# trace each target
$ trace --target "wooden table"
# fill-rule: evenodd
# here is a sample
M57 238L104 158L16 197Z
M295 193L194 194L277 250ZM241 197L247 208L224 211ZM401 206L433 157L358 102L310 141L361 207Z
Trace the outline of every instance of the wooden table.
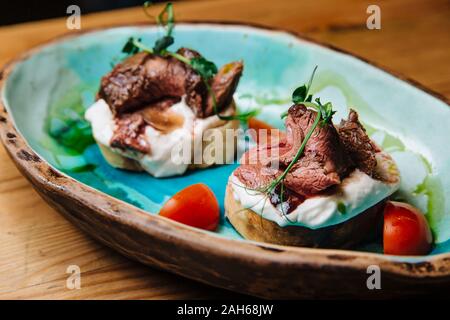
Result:
M0 149L0 299L154 299L219 298L242 297L237 294L199 284L192 281L146 267L128 260L94 241L74 227L43 201L20 174L1 147ZM345 1L325 0L219 0L215 1L185 1L175 3L176 15L179 20L215 20L244 21L282 28L301 33L350 51L416 80L446 97L450 98L450 3L446 0ZM0 65L20 52L57 35L67 32L65 19L50 20L0 28ZM82 28L146 21L141 8L135 8L82 16ZM66 288L66 268L73 263L81 267L81 290L70 290ZM374 3L381 7L381 30L370 30L366 28L367 6Z

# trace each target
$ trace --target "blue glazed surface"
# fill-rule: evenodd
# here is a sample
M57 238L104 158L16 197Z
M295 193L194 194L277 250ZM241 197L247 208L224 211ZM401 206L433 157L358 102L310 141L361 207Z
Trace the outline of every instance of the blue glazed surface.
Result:
M245 71L235 96L239 109L258 107L261 111L260 118L282 129L283 124L279 116L289 105L290 94L294 88L306 81L315 65L320 66L312 91L320 95L323 101L330 100L337 110L335 121L347 115L349 106L358 111L372 138L393 155L399 166L402 177L401 191L396 195L420 207L427 215L438 243L432 254L450 252L450 182L450 149L448 143L450 120L450 108L445 103L386 73L352 57L303 41L284 33L239 26L195 25L180 25L176 27L174 48L185 46L194 48L219 65L238 59L244 60ZM49 137L47 125L57 113L66 110L84 111L92 104L102 76L124 56L119 52L129 36L141 37L144 43L152 44L159 31L152 27L124 27L90 33L45 47L17 66L7 82L2 94L17 126L32 148L52 165L75 179L106 193L137 206L151 213L156 213L167 199L182 188L197 182L206 183L217 195L222 211L226 180L237 165L229 165L191 172L181 177L157 179L143 173L133 173L114 169L105 162L95 144L91 145L82 152L75 152L61 146ZM239 239L241 238L223 217L218 232L222 236ZM369 246L360 250L379 251L378 246ZM90 164L91 170L73 170Z

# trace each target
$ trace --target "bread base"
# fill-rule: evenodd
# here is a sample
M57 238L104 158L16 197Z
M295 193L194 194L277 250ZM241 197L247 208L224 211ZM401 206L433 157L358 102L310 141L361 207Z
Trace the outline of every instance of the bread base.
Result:
M311 229L300 226L291 226L281 227L276 223L264 218L250 209L246 209L234 198L232 188L230 184L227 185L225 200L225 210L226 216L237 231L245 238L251 240L283 245L308 247L323 248L350 248L364 241L374 240L380 234L382 223L382 213L385 200L368 209L354 217L344 222L335 225L317 229Z

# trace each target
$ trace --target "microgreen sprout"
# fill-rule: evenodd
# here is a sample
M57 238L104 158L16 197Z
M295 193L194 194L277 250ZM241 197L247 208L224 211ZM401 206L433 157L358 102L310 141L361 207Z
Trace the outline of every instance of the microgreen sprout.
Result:
M328 102L324 104L321 103L320 98L316 98L312 103L312 95L309 93L315 73L317 69L317 65L313 71L311 76L307 84L301 86L294 90L292 97L293 104L301 104L308 108L314 109L317 113L314 121L307 133L295 155L284 171L278 177L274 179L267 185L253 190L266 194L267 198L276 191L277 188L280 187L280 194L282 213L287 219L283 208L283 204L285 189L284 180L290 171L300 158L304 151L309 140L318 126L322 127L330 123L335 112L332 107L332 103ZM283 115L283 118L289 114L287 110Z
M168 51L168 48L174 43L173 30L175 26L175 18L172 3L168 3L156 18L156 23L166 31L164 35L156 40L152 48L149 47L143 44L141 39L130 37L122 49L122 52L128 55L133 55L141 51L162 56L170 56L188 65L201 76L209 95L212 97L213 109L214 113L222 120L237 120L246 121L257 114L257 110L252 110L248 112L227 116L220 115L217 108L217 100L214 92L211 87L211 81L218 71L217 66L212 62L203 57L195 57L191 59L185 57L175 52ZM148 10L152 3L148 1L143 4L144 12L148 18L154 19Z
M314 77L317 69L317 65L316 65L312 73L308 82L308 83L298 87L293 91L292 98L292 102L295 104L300 104L311 103L312 97L313 96L309 93L311 88ZM281 116L281 118L285 118L289 112L285 111Z

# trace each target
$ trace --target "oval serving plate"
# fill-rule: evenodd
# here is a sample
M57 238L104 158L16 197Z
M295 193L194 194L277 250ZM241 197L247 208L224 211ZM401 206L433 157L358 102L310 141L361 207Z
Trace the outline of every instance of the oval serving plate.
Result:
M93 101L101 78L121 56L121 48L130 36L141 37L144 42L153 43L157 34L155 26L132 26L103 29L65 36L29 51L5 67L1 74L0 136L12 159L44 199L59 211L69 220L93 237L132 259L193 279L219 287L267 298L309 298L395 296L436 291L450 285L450 170L450 151L447 147L449 134L450 112L448 102L351 55L284 32L243 25L203 23L182 23L176 26L176 47L185 46L194 48L220 65L227 61L244 59L245 71L235 96L239 108L260 107L262 111L260 117L276 126L283 126L278 115L289 106L290 91L308 78L314 65L320 67L312 90L337 107L336 121L347 113L347 106L351 106L359 112L372 138L390 152L399 164L402 177L401 190L395 196L407 200L426 212L438 244L429 256L411 257L385 256L375 244L352 251L285 247L243 240L223 218L217 233L201 231L160 217L156 214L164 201L183 187L198 182L206 182L216 194L222 207L226 180L236 165L229 165L191 172L182 177L155 179L143 173L132 173L113 169L105 163L82 120L82 114ZM369 290L366 285L370 265L380 266L383 290Z

